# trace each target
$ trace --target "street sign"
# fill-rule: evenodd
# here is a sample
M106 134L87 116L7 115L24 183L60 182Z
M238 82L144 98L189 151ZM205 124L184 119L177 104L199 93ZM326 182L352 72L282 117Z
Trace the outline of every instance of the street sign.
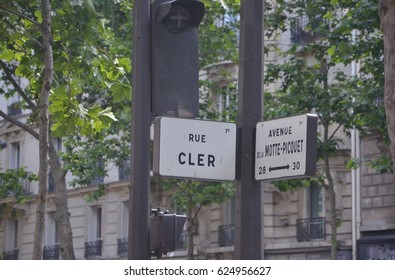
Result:
M316 152L317 130L317 116L312 114L303 115L280 119L258 123L256 127L256 142L255 165L255 180L278 180L294 178L301 178L315 175L316 167Z
M175 177L208 180L231 181L235 180L236 147L236 124L230 123L207 121L166 117L160 117L155 119L154 126L154 163L153 168L154 174L167 177Z

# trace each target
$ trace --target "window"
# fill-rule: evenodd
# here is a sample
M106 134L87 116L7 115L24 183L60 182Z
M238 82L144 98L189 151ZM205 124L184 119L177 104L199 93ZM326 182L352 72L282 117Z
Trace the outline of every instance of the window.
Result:
M102 237L102 208L98 208L100 207L96 208L96 239L101 239Z
M18 248L18 237L19 225L19 221L15 219L11 219L7 221L6 238L6 250L9 251L14 250Z
M238 26L240 21L240 16L237 14L231 12L227 12L221 17L215 19L214 25L218 28L222 28L226 27L232 30L236 33L237 39L237 46L239 42L239 30Z
M120 232L120 237L123 238L127 238L128 236L129 217L129 202L122 202L121 205L121 216L120 227L121 225Z
M221 247L228 246L232 246L234 245L235 223L235 219L236 215L235 210L235 197L232 197L228 202L224 203L224 212L223 225L218 226L218 245Z
M10 169L16 169L20 168L20 159L21 155L20 148L20 142L13 142L15 143L11 143L10 150L10 160L9 165Z
M322 187L316 184L312 185L309 189L309 206L310 204L309 214L310 218L324 217L323 208L323 198Z
M48 260L55 260L60 258L60 249L59 242L58 227L55 218L55 213L53 212L49 212L51 213L47 213L46 221L46 225L45 244L43 252L43 259Z
M326 239L326 233L325 228L326 222L324 212L324 207L323 188L320 186L315 184L306 189L307 207L307 213L308 218L302 219L297 219L297 240L301 242L302 241L308 241L316 239Z
M219 120L230 121L236 119L236 115L231 114L235 114L237 106L237 88L235 83L233 80L234 74L230 71L234 71L231 68L227 69L223 68L226 70L221 72L226 73L224 72L229 71L228 75L223 77L224 78L222 82L226 82L226 85L219 89L219 91L216 97L216 103L217 111L219 115Z
M91 207L90 210L88 224L88 240L90 241L85 242L85 258L96 258L102 256L102 245L103 241L101 240L102 236L102 209L99 205L98 207Z
M3 253L3 259L8 260L17 260L19 251L18 248L19 225L19 221L15 219L9 219L6 224L5 241L5 250Z
M94 241L102 238L102 209L100 206L96 206L90 208L88 219L88 240L90 241Z
M129 202L121 202L120 217L120 238L117 239L117 254L122 257L127 255L128 249L128 236L129 216Z
M97 170L96 173L92 179L91 178L90 184L93 185L99 184L103 184L104 180L104 161L102 158L98 158L100 159L96 162L96 166Z
M49 212L51 213L47 213L46 222L46 230L45 241L45 245L52 245L57 244L59 243L58 228L55 218L55 212Z

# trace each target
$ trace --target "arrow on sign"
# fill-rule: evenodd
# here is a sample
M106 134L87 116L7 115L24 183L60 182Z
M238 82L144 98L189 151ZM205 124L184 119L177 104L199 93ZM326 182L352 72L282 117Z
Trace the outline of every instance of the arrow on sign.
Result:
M269 172L272 172L273 171L287 169L287 171L290 167L288 163L287 165L281 166L276 166L274 167L270 166L269 168Z

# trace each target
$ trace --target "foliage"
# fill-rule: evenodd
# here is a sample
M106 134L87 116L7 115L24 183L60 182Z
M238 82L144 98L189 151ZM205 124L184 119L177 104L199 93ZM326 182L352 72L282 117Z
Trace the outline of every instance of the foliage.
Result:
M81 100L89 106L97 106L98 101L103 106L112 108L112 112L118 121L111 123L111 126L106 126L99 132L81 137L81 135L71 135L65 143L67 150L73 150L72 154L68 152L62 155L65 161L65 168L73 174L73 180L69 183L73 186L82 185L89 185L99 178L103 179L107 174L108 170L105 167L110 163L120 166L129 159L130 153L130 134L131 100L130 75L131 69L129 59L125 59L131 56L132 31L131 18L131 3L128 1L118 1L116 6L110 4L106 1L98 1L94 3L97 9L97 13L102 15L107 28L104 34L107 42L108 52L114 56L120 57L116 59L125 73L116 77L110 81L105 81L106 87L115 93L113 94L108 94L102 91L96 91L91 94L82 96ZM96 200L104 193L104 186L99 182L99 188L85 198L89 201Z
M37 177L35 174L28 172L23 168L16 169L9 169L4 172L0 172L0 200L9 196L13 196L16 203L23 203L31 198L31 193L28 193L25 188L25 184L28 184L33 181L37 181Z
M45 84L45 92L50 91L50 103L39 108L43 111L49 105L51 137L69 137L73 140L83 136L88 137L110 129L113 123L117 120L111 107L130 99L131 89L129 75L131 71L130 60L130 50L126 51L127 45L117 35L125 31L107 18L109 17L122 23L123 15L130 12L132 1L113 1L110 6L109 1L76 0L70 1L52 1L50 29L52 34L51 42L52 52L45 56L48 62L44 68L43 61L45 50L43 42L44 28L41 1L31 1L21 0L1 2L0 7L0 79L4 81L5 86L0 91L6 98L14 97L18 94L21 99L23 108L30 110L29 124L25 125L2 112L2 116L12 123L22 128L38 139L45 138L41 130L39 136L34 129L38 122L38 110L41 88L44 78L43 69L53 77L52 84ZM56 192L57 198L55 202L56 206L62 259L74 259L72 240L67 204L65 172L50 149L52 174L57 183ZM38 225L43 229L43 206L35 217ZM41 233L35 234L35 248L41 248ZM39 193L45 186L45 178L41 175ZM72 153L79 148L68 146L67 152ZM41 257L42 253L34 249L34 258ZM103 189L99 188L92 196L97 197ZM40 155L41 162L47 158ZM80 142L70 141L78 146ZM43 205L39 200L37 206ZM53 68L47 66L52 64L53 57Z
M267 119L312 112L318 113L320 132L317 138L318 144L317 160L321 159L324 165L317 178L311 179L325 188L329 199L331 234L331 259L337 258L337 228L341 220L336 211L336 195L330 161L339 147L342 139L338 132L342 130L348 136L350 129L356 128L363 134L372 129L385 132L384 110L382 102L383 82L383 51L376 2L371 0L363 1L341 0L323 1L302 0L292 1L281 0L272 2L266 1L266 18L267 35L274 37L281 33L289 32L291 44L278 46L276 42L268 46L266 52L277 52L280 62L267 64L265 82L273 90L265 92L265 106L271 108L264 113ZM281 190L292 190L299 187L311 185L311 181L293 181L276 183ZM347 72L347 68L354 67L355 71ZM360 64L360 70L355 69Z
M202 2L205 4L206 10L203 20L199 27L199 39L200 61L200 67L203 68L213 63L224 61L230 61L237 62L238 56L238 38L240 1L236 0L219 1L215 0L203 0Z
M92 1L62 1L53 4L52 26L54 66L54 82L51 88L52 92L50 108L53 136L64 136L77 133L84 135L89 135L109 126L116 119L108 107L103 108L100 103L92 104L85 104L81 102L81 96L92 95L110 95L116 99L123 99L130 96L130 84L126 74L131 71L129 57L119 57L111 53L112 33L102 15L98 14ZM0 6L0 13L3 19L0 24L0 59L7 62L7 69L12 75L7 77L3 72L1 78L8 84L17 76L27 80L23 98L23 106L35 111L42 82L42 45L40 41L41 8L39 2L23 1L11 1ZM15 95L18 90L15 88L2 92L7 97ZM30 120L34 121L34 113Z
M62 156L65 163L64 167L73 174L73 179L69 182L72 187L89 185L96 183L102 184L103 180L107 175L106 163L111 162L119 167L129 160L130 153L129 148L130 134L125 134L121 136L111 135L108 131L104 131L92 137L86 138L75 137L64 143L66 147L74 147L78 146L78 150L76 150L72 153L63 153ZM104 192L103 186L100 186L98 190L86 197L89 201L98 199Z
M204 182L185 180L170 180L163 182L162 187L167 191L173 191L172 197L174 201L178 211L182 213L186 213L189 208L197 209L201 207L208 206L215 204L219 204L227 200L234 195L235 188L233 183Z
M211 82L207 80L201 82L202 86L201 85L202 92L200 96L201 99L199 115L200 119L215 120L230 122L236 122L237 116L237 110L238 90L236 81L231 82L220 88L215 82ZM212 96L220 96L223 101L227 100L229 103L223 102L223 107L221 113L217 107L216 101Z
M381 174L388 173L390 172L393 173L392 168L393 165L391 157L387 155L385 155L379 158L367 161L366 164L374 169ZM351 158L347 163L346 167L349 169L356 169L360 167L363 163L360 159L355 159Z
M107 134L118 134L120 130L129 130L131 89L129 76L131 71L131 6L130 1L115 1L114 3L106 1L70 1L54 3L52 20L55 80L50 98L51 128L51 137L67 137L67 152L63 154L67 169L72 171L75 178L72 185L89 183L93 177L105 177L105 170L98 168L98 153L111 151L105 146L114 147L114 140L105 139ZM41 55L42 47L39 43L41 15L39 4L26 1L13 1L5 6L0 6L0 12L6 21L0 26L0 36L7 39L0 43L0 58L8 62L7 67L13 78L22 77L27 80L26 88L22 88L27 97L23 99L23 107L34 110L30 120L35 125L37 121L36 109L41 82ZM7 97L14 96L17 92L16 87L1 91ZM10 77L3 74L1 78L9 85ZM108 153L101 158L105 160L110 157Z
M31 172L27 172L24 168L20 168L16 169L9 169L3 172L0 172L0 199L4 202L0 202L0 221L5 217L10 217L17 218L21 211L14 207L13 208L13 204L24 203L28 201L32 198L32 195L26 187L28 185L32 182L38 180L37 176ZM13 199L9 200L3 201L8 197Z
M299 42L292 44L285 50L280 50L277 45L269 45L267 51L277 51L284 62L280 64L268 63L265 81L268 86L276 82L279 86L275 92L265 92L266 109L264 117L268 119L310 112L317 112L322 126L336 125L335 133L340 127L348 134L350 128L358 128L362 134L372 129L379 129L380 133L385 133L385 116L382 100L383 85L382 40L379 30L379 21L377 13L377 3L373 1L338 1L279 1L267 3L267 9L266 24L269 36L275 36L279 32L290 31ZM340 142L332 132L324 142L320 136L318 157L322 158L324 154L333 155ZM350 65L354 60L360 64L358 75L353 76L344 72L344 66ZM312 58L306 61L306 57Z

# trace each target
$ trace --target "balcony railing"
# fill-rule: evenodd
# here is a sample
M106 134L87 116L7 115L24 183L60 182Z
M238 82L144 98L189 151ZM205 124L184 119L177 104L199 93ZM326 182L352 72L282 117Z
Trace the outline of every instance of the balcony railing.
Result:
M31 190L30 180L21 178L20 177L19 182L21 185L21 189L8 191L8 196L16 196L17 192L20 196L22 194L26 196L32 196L33 194L33 192ZM4 181L0 179L0 184L3 184Z
M300 242L314 240L318 240L320 239L325 240L326 236L325 225L325 218L310 218L306 219L298 219L297 222L297 240Z
M85 252L84 257L87 258L102 256L102 245L103 241L101 240L95 240L97 241L85 242Z
M46 260L59 260L60 258L60 245L52 245L48 246L44 246L43 255L43 259Z
M125 180L130 179L130 161L129 159L122 162L119 167L119 180Z
M311 40L311 36L310 32L306 30L306 27L309 22L309 18L305 15L297 18L294 26L292 26L291 31L291 43L294 44L302 45L310 41Z
M127 255L128 251L128 238L120 238L118 239L117 240L117 255L122 257Z
M5 260L16 260L18 259L18 255L19 251L18 249L14 249L16 250L12 250L3 252L2 259Z
M233 246L234 244L234 239L235 225L233 224L229 224L231 225L222 225L218 227L218 245L221 247L229 246Z
M291 31L291 43L297 45L304 45L315 41L325 37L329 31L330 27L330 20L319 18L321 17L310 18L306 15L304 15L296 18L294 23L292 24Z

